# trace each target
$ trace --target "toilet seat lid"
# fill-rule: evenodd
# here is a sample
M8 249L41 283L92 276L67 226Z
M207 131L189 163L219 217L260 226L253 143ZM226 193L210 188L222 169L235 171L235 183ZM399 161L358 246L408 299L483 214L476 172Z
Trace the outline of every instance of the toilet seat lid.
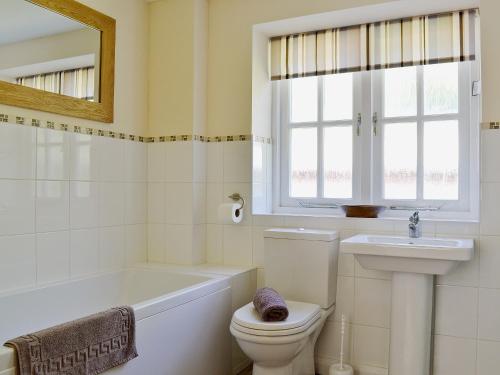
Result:
M249 303L236 311L233 316L233 322L243 327L254 330L267 331L278 331L289 330L308 325L311 320L316 320L321 308L317 305L308 303L292 301L287 300L286 303L290 314L286 320L277 322L267 322L263 321L254 306L252 302Z

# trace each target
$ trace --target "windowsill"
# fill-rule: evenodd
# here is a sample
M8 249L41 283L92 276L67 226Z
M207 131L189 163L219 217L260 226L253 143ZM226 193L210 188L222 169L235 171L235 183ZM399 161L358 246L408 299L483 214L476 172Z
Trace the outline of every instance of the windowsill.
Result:
M278 207L272 212L267 213L263 212L257 213L253 213L254 216L277 216L312 218L326 218L352 220L379 220L399 222L404 221L408 221L408 218L415 210L387 210L381 213L378 218L368 218L346 217L342 210L338 209L318 208L305 208L283 207ZM420 211L420 216L422 220L430 223L437 222L459 223L470 224L478 224L480 219L469 212L430 212Z

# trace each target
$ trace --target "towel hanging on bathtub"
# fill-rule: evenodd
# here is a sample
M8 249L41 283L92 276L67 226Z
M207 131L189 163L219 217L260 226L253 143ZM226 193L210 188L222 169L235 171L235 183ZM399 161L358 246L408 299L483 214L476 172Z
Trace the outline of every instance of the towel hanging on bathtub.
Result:
M133 308L126 306L115 308L43 330L7 341L6 345L16 349L18 361L18 374L23 375L96 375L138 357L135 345L135 318Z

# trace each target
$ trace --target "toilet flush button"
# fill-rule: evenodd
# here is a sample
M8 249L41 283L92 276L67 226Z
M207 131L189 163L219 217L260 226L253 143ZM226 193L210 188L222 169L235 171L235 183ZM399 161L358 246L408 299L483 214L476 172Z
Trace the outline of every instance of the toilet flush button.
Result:
M305 228L298 228L298 231L305 231Z

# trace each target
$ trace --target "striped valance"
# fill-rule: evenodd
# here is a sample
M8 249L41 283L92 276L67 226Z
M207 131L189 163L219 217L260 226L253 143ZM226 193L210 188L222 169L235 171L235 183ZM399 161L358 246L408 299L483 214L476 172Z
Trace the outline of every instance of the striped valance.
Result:
M476 52L475 39L478 10L473 9L446 13L413 17L297 34L274 37L270 39L270 74L272 80L276 80L300 77L416 65L474 60Z

